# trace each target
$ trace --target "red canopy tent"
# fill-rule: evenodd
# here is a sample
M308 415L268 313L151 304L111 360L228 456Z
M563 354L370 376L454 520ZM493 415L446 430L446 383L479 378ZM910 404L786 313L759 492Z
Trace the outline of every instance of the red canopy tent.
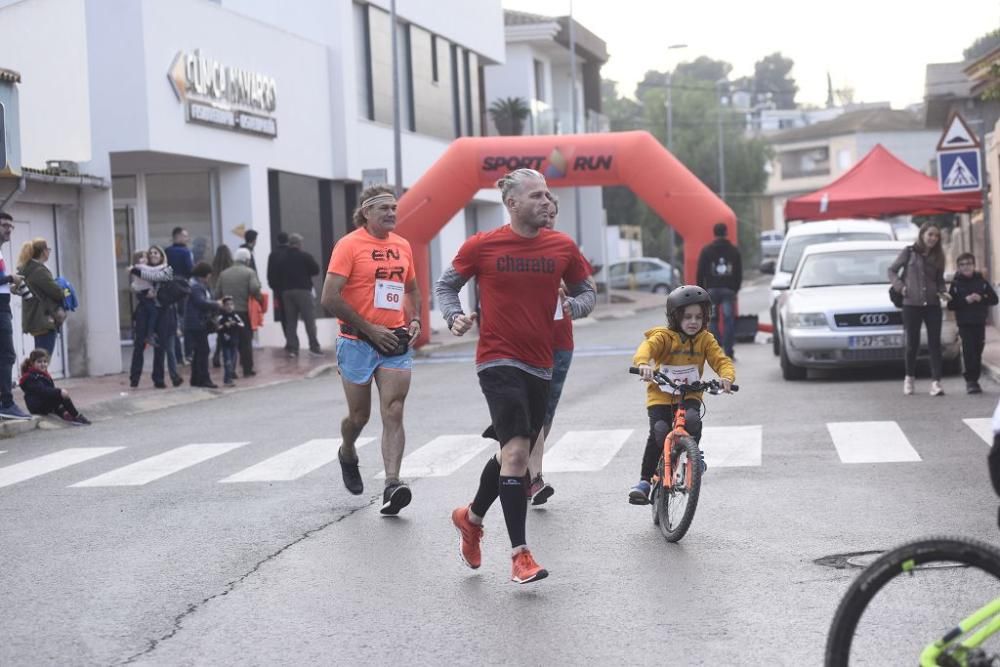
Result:
M898 215L928 215L944 213L962 213L982 208L981 192L941 193L936 180L902 162L878 143L862 160L835 181L815 192L788 200L784 207L785 219L810 221L840 218L875 217Z

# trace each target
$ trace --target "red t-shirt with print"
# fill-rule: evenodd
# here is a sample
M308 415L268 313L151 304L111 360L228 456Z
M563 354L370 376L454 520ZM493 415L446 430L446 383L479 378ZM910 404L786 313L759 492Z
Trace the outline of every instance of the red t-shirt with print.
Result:
M554 315L557 304L560 281L572 284L584 281L590 274L587 263L572 239L562 232L544 229L534 238L525 238L515 233L509 224L497 229L477 234L466 240L453 261L453 268L467 280L476 276L480 295L480 333L477 351L477 364L499 359L514 359L538 368L549 368L553 366Z

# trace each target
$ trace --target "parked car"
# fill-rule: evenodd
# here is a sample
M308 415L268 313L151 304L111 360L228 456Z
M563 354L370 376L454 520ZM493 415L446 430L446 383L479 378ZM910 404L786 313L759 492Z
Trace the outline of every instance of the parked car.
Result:
M908 243L900 241L856 241L812 245L805 249L789 287L781 290L780 307L775 329L780 331L780 361L783 378L787 380L804 379L808 368L833 368L901 363L904 358L904 340L901 310L892 305L888 295L888 268ZM943 308L942 349L945 372L954 373L961 369L960 343L956 324ZM924 328L918 358L926 358L926 336Z
M780 290L787 289L791 281L792 275L805 249L813 244L857 240L891 240L895 238L892 226L886 222L868 219L838 219L832 220L803 223L790 228L785 235L781 250L773 271L774 277L771 282L770 314L772 323L777 323L777 302ZM780 348L780 336L776 327L772 335L773 353L778 356ZM762 270L768 268L762 263Z
M675 287L681 285L681 275L680 271L661 259L654 257L638 257L626 260L622 260L608 264L608 278L611 289L634 289L647 290L657 293L666 294Z
M761 232L760 236L761 258L775 258L779 255L784 239L784 232L777 230L767 230Z

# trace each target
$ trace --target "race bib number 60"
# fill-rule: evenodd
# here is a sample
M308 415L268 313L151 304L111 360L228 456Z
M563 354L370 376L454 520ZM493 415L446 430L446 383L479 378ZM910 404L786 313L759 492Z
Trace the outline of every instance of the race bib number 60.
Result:
M404 284L387 280L379 279L376 280L374 296L374 306L381 309L398 310L402 309L404 290Z

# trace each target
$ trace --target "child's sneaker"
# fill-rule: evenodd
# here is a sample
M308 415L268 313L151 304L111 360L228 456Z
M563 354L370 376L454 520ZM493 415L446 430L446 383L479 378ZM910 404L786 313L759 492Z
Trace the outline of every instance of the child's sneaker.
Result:
M967 394L978 394L982 393L982 388L978 382L968 382L967 385Z
M648 505L650 502L649 498L651 491L651 486L649 482L645 480L640 480L637 484L632 487L629 492L628 499L629 503L635 505Z
M76 424L83 425L90 425L93 423L81 413L76 416L74 420Z

